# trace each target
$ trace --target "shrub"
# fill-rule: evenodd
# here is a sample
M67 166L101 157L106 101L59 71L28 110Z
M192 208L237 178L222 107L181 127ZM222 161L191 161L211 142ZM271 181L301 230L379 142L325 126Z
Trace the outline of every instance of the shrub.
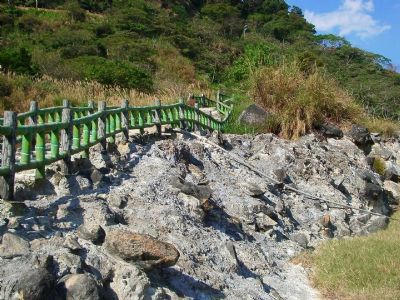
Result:
M31 33L36 29L43 23L33 15L23 15L18 21L18 25L19 29L25 32L30 33Z
M75 59L73 62L74 69L81 73L82 79L85 78L90 80L94 80L106 85L116 85L125 88L134 88L143 91L147 91L151 90L153 85L150 74L138 68L134 65L126 61L114 61L105 59L100 57L90 56L83 56Z
M384 159L378 156L376 156L375 158L374 156L373 170L380 175L383 176L385 175L386 167L386 163Z
M74 1L71 1L67 6L68 13L73 22L82 22L86 20L86 13L84 9L82 9L78 3Z
M362 110L344 90L340 88L337 82L327 75L324 71L317 69L310 75L305 74L297 63L291 63L289 64L283 64L277 68L273 67L265 67L260 69L255 75L251 92L255 101L274 114L279 117L280 122L281 134L287 138L296 138L310 131L314 126L326 121L337 123L343 123L350 122L357 118L362 114Z
M109 35L113 33L113 31L111 25L107 23L106 23L98 25L95 29L95 32L96 36L100 38L100 37L104 37Z
M0 76L0 97L6 97L11 95L13 88L11 83L5 76L1 75Z
M358 122L360 123L364 126L368 128L371 132L376 132L381 134L386 137L392 137L397 135L400 131L400 124L397 122L389 119L377 118L363 118Z
M0 25L1 27L9 25L7 26L13 26L14 24L14 19L11 15L0 13Z
M37 69L32 62L31 58L31 54L24 48L20 48L19 50L12 48L4 48L0 50L0 64L4 70L8 71L12 71L17 73L36 74L38 70Z

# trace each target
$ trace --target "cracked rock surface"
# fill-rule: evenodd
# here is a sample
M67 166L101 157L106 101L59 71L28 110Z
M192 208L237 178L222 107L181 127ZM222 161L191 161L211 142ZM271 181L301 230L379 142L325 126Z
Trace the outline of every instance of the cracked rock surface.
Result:
M92 149L89 162L75 157L76 170L65 176L56 163L48 168L48 180L34 186L25 178L17 183L19 203L0 202L0 299L43 299L44 294L51 299L166 299L318 299L318 292L311 287L307 277L307 270L289 261L302 251L314 248L327 239L363 235L384 228L388 218L354 210L343 209L324 201L317 201L287 190L284 186L290 186L327 200L386 215L398 204L400 191L394 175L387 177L375 174L370 162L378 156L385 160L389 170L398 168L399 140L376 143L368 155L348 138L320 140L313 135L308 135L297 141L282 140L271 134L253 135L223 135L223 148L247 161L274 180L261 177L216 148L184 135L178 134L174 138L135 140L129 144L119 143L106 154Z

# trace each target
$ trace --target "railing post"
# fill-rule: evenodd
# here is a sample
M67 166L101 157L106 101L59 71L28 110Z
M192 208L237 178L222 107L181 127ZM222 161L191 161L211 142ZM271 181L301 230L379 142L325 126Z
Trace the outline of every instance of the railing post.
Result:
M186 129L185 112L185 104L183 98L180 98L179 103L179 116L180 124L179 126L180 128L185 130Z
M195 130L200 130L201 126L200 122L199 105L200 104L196 101L194 105L194 113L195 123L194 121L195 125Z
M129 109L128 111L129 105L129 101L125 99L124 101L123 99L121 106L123 110L121 114L121 123L122 127L123 139L124 142L128 142L129 138Z
M207 124L209 131L213 130L212 129L211 125L212 113L210 110L208 113Z
M69 100L64 99L63 103L62 118L62 123L67 123L68 125L67 127L61 130L61 150L64 156L63 160L65 169L63 171L65 174L69 174L71 170L71 152L73 140L73 119L72 112L70 108Z
M45 144L45 133L42 132L36 133L35 157L37 163L42 164L37 167L37 168L35 172L35 180L41 180L45 178L45 151L46 153ZM43 124L45 123L44 116L39 114L40 115L37 115L36 123L39 124Z
M16 141L17 113L10 111L4 111L4 126L11 127L11 133L3 138L2 161L2 167L9 167L9 173L3 177L0 177L0 195L2 199L7 200L14 200L14 192L15 170Z
M156 127L156 132L157 136L161 136L162 131L161 133L162 128L161 123L161 101L158 99L156 99L155 102L155 104L157 107L154 112L155 116L155 120L154 120Z
M84 123L83 126L83 145L87 148L83 150L82 156L84 158L89 158L89 147L92 128L92 122L88 122L90 123ZM91 100L89 100L88 103L88 114L86 115L91 115L93 112L94 106L94 102Z
M106 102L104 101L100 101L98 104L98 111L103 113L98 120L98 135L100 142L100 151L105 152L106 150L107 143L106 138L106 118L107 118L105 114L106 108Z

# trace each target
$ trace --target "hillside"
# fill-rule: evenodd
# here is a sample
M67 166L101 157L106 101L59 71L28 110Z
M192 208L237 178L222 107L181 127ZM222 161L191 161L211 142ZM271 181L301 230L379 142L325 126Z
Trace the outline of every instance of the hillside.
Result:
M11 1L14 6L7 6L8 1L2 0L0 11L0 64L3 72L11 72L23 76L11 77L0 76L0 96L3 109L21 109L20 102L29 99L51 98L56 102L67 96L77 102L87 100L78 98L98 98L98 93L94 90L77 95L60 87L56 80L94 81L107 86L112 85L124 89L133 89L152 94L169 92L175 95L182 95L191 90L218 86L236 94L242 99L254 96L251 92L254 77L261 68L275 68L294 61L305 75L312 74L317 69L329 73L356 103L373 117L398 119L400 111L400 75L393 70L387 58L353 47L345 39L331 35L316 35L313 24L307 23L300 8L288 6L283 0L231 1L174 0L96 1L85 0L73 1L56 0L39 2L39 10L33 9L34 1ZM45 76L44 80L33 80L31 76Z

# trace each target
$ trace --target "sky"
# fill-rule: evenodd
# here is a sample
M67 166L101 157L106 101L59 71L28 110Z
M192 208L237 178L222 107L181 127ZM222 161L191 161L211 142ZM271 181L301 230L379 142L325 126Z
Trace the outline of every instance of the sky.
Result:
M307 20L316 26L317 32L322 34L327 33L331 33L345 37L348 40L355 46L374 53L380 54L392 60L393 64L400 68L400 0L287 0L288 5L296 5L302 9Z

